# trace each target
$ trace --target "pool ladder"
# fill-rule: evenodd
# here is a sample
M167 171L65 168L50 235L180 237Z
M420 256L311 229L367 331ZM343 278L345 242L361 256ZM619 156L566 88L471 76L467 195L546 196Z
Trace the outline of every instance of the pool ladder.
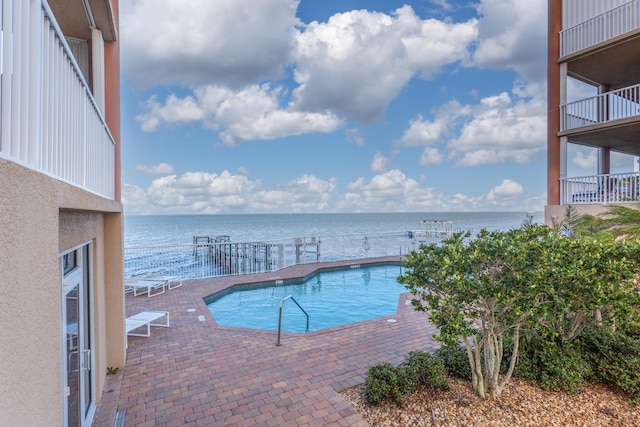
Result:
M277 342L276 345L279 346L281 345L280 341L281 333L282 310L284 304L286 300L291 299L300 309L304 313L306 317L306 333L309 329L309 316L308 314L293 297L294 296L289 295L281 300L279 311L278 328Z

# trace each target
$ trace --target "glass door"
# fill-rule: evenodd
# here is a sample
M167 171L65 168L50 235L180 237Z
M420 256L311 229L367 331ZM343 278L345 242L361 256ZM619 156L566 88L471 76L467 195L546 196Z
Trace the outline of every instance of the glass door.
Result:
M61 258L63 275L62 279L63 351L63 385L65 426L80 426L89 425L91 420L93 404L92 387L92 356L91 352L92 344L92 321L90 313L90 267L89 258L90 246L86 245L82 247L63 254Z

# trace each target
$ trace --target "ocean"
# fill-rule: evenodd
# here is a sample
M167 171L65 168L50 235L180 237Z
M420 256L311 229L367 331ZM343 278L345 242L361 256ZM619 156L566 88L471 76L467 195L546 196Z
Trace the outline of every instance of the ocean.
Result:
M525 212L454 212L433 214L417 213L374 213L206 215L125 216L125 277L162 270L166 273L186 278L194 278L265 272L300 263L401 255L416 249L423 243L435 243L442 238L443 234L414 232L429 227L424 221L442 221L447 223L431 224L431 231L469 231L476 233L484 228L491 230L506 230L519 227L528 218ZM533 222L543 223L543 213L533 213ZM194 243L195 236L207 238Z
M214 236L227 235L232 242L246 242L269 241L307 237L323 238L333 236L367 236L394 233L404 234L409 230L418 229L420 220L430 220L451 221L454 231L467 231L477 232L483 228L490 230L507 230L519 227L526 219L528 212L451 212L447 213L368 213L290 214L176 215L137 216L125 215L124 234L125 248L166 246L192 244L194 236ZM530 213L536 223L544 223L543 212Z

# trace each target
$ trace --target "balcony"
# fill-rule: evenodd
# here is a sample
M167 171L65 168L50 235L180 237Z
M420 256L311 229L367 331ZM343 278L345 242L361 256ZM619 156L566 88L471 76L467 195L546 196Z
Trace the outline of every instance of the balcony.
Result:
M625 3L606 11L602 8L611 7L611 2L580 0L564 0L563 5L563 19L565 26L573 25L560 32L560 57L565 57L625 35L640 29L640 0L622 1L618 0L614 3ZM594 17L580 21L582 17L590 15ZM572 25L576 20L578 24ZM592 14L601 12L595 16Z
M0 157L14 162L109 199L113 199L115 192L115 157L114 140L106 124L102 113L83 75L47 2L25 2L21 0L0 0L0 20L2 27L0 38ZM77 11L84 14L84 9Z
M566 104L560 107L561 116L560 132L583 127L606 123L616 120L625 119L640 116L640 84L609 92L585 99Z
M618 204L637 203L640 199L640 173L636 172L631 173L613 174L608 174L589 176L565 178L560 180L561 205L576 205L597 204L601 205L610 204Z
M568 136L571 141L596 147L609 147L617 151L629 154L640 155L640 145L637 141L637 135L640 130L640 84L631 86L573 102L560 106L560 136Z

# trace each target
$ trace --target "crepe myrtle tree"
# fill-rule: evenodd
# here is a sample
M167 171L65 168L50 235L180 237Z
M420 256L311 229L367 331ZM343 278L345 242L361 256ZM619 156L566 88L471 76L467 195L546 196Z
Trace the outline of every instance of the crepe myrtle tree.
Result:
M458 345L461 340L466 350L471 368L473 389L481 397L498 396L510 379L517 361L520 334L523 329L536 331L550 339L572 340L588 325L596 322L593 314L596 308L606 307L612 317L625 315L633 311L639 293L633 291L631 280L637 273L639 247L637 243L617 244L611 241L602 242L592 238L567 239L546 226L532 226L503 232L482 230L474 239L468 234L456 234L438 244L422 245L419 250L408 254L405 263L405 272L398 280L417 297L412 301L416 310L428 312L430 321L440 329L435 339L446 345ZM500 374L506 345L512 345L505 375Z
M419 250L409 253L405 262L405 273L398 278L417 298L411 300L416 310L430 312L430 321L440 329L435 338L444 345L458 345L461 339L466 349L472 373L472 387L480 397L498 396L512 375L517 359L520 331L531 316L527 309L531 305L518 280L518 272L528 267L529 259L519 250L528 235L534 233L537 227L525 227L520 233L510 232L490 232L483 230L472 240L469 233L458 233L438 244L422 245ZM506 373L500 377L505 341L508 334L512 335L511 359Z

